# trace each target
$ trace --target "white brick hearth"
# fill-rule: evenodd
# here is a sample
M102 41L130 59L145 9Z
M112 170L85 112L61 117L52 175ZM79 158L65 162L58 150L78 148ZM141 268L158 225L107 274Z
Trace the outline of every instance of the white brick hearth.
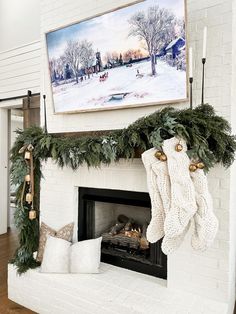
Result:
M102 264L100 274L86 275L74 275L70 274L62 275L40 274L38 270L31 270L21 277L17 276L13 266L9 266L9 274L8 282L11 288L9 292L9 297L14 300L31 309L42 314L131 314L227 314L227 304L207 299L206 297L201 297L194 294L168 288L166 288L166 281L156 278L106 264Z

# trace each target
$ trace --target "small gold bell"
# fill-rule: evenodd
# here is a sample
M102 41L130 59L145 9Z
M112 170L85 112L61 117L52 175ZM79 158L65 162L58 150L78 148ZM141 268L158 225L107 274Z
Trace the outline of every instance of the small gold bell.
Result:
M160 157L159 159L162 161L166 161L167 160L167 156L163 153Z
M30 210L29 213L29 219L32 220L36 219L37 215L37 214L35 210Z
M183 150L183 147L180 143L176 145L175 148L176 151L179 152Z
M203 162L199 162L196 164L197 168L202 169L205 167L204 163Z
M30 175L28 173L25 177L25 181L29 184L30 180Z
M31 153L28 151L26 151L24 157L27 161L28 160L31 158Z
M26 201L29 205L31 203L33 199L33 195L31 193L27 193L26 196Z
M162 153L161 151L156 151L155 155L154 156L158 159L161 157Z
M190 164L189 169L191 172L195 172L197 170L197 166L194 164Z
M34 150L34 146L31 144L30 143L27 147L27 150L31 152Z

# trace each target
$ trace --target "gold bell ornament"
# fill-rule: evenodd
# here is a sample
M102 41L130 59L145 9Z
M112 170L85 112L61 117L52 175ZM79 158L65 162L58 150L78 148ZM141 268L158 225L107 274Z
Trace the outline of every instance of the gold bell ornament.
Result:
M25 145L21 147L19 151L19 155L20 154L24 153L27 147L27 145Z
M27 150L31 152L34 150L34 146L31 144L30 143L27 147Z
M31 193L27 193L26 196L26 201L28 204L32 203L33 199L33 195Z
M166 161L167 160L167 156L163 153L160 157L159 159L162 161Z
M25 153L24 157L26 160L30 160L31 156L31 152L27 150Z
M189 169L191 172L195 172L197 170L197 166L194 164L190 164Z
M158 159L160 158L163 153L160 151L156 151L154 156Z
M27 174L25 177L25 181L29 184L31 180L30 178L30 174Z
M175 150L178 152L182 151L183 150L183 146L179 143L175 146Z
M32 220L36 219L37 215L36 211L32 209L29 211L29 219Z
M196 164L197 168L202 169L205 167L204 163L203 162L199 162Z

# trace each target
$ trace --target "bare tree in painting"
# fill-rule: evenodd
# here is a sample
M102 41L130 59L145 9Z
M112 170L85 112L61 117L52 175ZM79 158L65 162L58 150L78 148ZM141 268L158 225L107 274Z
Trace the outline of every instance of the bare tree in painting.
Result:
M156 53L166 41L166 37L175 32L174 28L175 24L175 16L168 10L164 8L160 8L159 6L153 6L148 8L147 12L141 11L133 15L129 21L131 28L129 36L137 36L140 41L144 41L148 52L150 56L151 60L151 71L152 75L156 75L156 65L155 67L156 59Z
M88 74L88 78L89 76L89 70L92 66L94 64L95 58L95 51L94 53L92 42L86 41L88 40L84 40L79 44L80 60L82 66Z
M185 20L183 19L178 19L177 22L177 26L176 24L177 28L177 32L180 37L185 38Z
M51 79L51 82L54 82L56 79L56 69L57 71L56 67L57 61L55 58L51 58L53 59L50 59L49 63L49 67Z
M65 58L64 56L60 56L56 61L57 72L60 80L65 78L64 71L65 73Z
M66 61L69 65L73 72L76 79L77 84L79 80L79 75L80 57L80 51L78 42L70 40L70 41L67 42L67 46L64 53L64 57Z

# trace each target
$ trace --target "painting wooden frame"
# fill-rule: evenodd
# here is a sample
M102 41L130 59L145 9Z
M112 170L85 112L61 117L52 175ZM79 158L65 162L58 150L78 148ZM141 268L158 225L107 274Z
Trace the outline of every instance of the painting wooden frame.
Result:
M120 109L158 105L180 103L188 101L187 76L188 68L187 57L186 0L170 0L169 3L173 2L175 9L175 15L169 7L162 5L167 1L161 0L141 0L89 18L56 30L51 31L45 34L52 96L54 107L54 113L58 114ZM158 44L154 54L147 50L147 41L135 34L136 20L135 14L139 14L147 21L151 20L153 14L154 22L159 10L167 11L166 23L173 18L173 22L170 27L168 35L159 34L162 40L156 40ZM115 21L122 17L126 20L126 25L117 31L116 41L113 40L111 20ZM79 56L77 64L73 58L72 51ZM95 25L100 25L98 33L94 34ZM155 61L156 73L152 73L152 65ZM122 43L123 38L127 38L128 43ZM104 32L104 29L110 29L110 31ZM102 46L104 33L104 44ZM157 7L160 9L152 9Z

